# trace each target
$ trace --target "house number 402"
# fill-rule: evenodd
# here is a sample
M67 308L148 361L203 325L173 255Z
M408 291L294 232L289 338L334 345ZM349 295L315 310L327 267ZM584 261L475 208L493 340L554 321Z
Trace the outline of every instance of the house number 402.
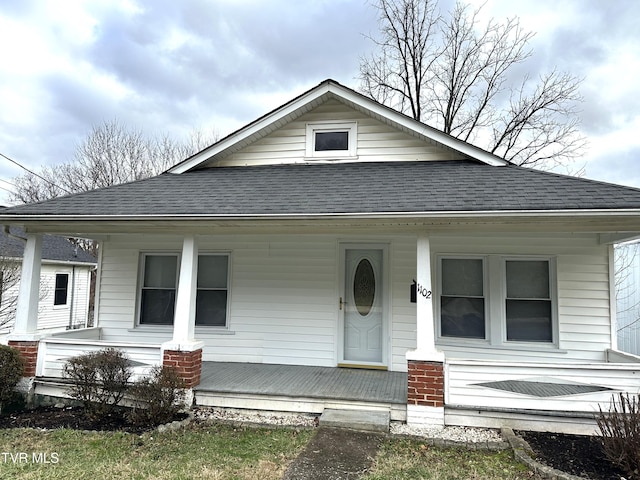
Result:
M432 291L427 289L423 286L421 284L417 284L417 293L426 299L430 299L432 295Z

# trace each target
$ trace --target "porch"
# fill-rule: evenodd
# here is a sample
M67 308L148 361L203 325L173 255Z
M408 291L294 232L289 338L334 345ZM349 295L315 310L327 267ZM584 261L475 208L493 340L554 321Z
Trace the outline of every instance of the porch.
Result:
M381 411L389 412L392 421L406 421L407 387L407 374L403 372L290 365L222 362L203 362L200 385L194 388L195 401L197 405L279 411L314 413L321 414L325 408Z

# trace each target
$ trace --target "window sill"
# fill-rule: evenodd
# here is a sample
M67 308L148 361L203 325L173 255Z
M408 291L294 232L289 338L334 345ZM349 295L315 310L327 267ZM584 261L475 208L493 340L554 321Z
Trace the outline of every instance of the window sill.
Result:
M138 333L142 332L149 333L159 333L164 334L168 333L172 334L173 330L173 326L147 325L138 325L133 328L127 329L127 332L132 333ZM195 326L195 334L218 335L234 335L237 333L224 327L206 326Z
M133 333L145 332L148 333L173 333L173 325L136 325L136 326L127 330L128 332Z
M492 350L514 351L525 352L551 352L561 354L567 354L568 350L560 349L556 344L533 344L529 343L513 344L507 344L493 345L485 341L481 341L481 343L472 343L445 341L436 341L436 347L447 347Z
M237 332L230 330L226 327L206 326L196 326L195 329L196 334L213 335L235 335Z
M359 157L357 156L332 156L329 155L325 156L316 156L308 157L306 156L302 159L306 162L328 162L351 161L357 161Z

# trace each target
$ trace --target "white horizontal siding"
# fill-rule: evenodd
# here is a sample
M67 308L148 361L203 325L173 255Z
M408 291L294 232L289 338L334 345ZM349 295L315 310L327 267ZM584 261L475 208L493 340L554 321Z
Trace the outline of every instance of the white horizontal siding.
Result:
M406 351L416 349L416 303L411 303L410 292L411 285L416 275L416 239L412 235L407 237L395 239L392 245L390 258L392 298L391 345L392 367L394 371L407 371Z
M199 237L200 250L230 252L231 266L229 324L226 330L196 327L196 337L205 342L204 360L301 364L327 366L336 366L339 337L338 318L339 245L343 241L388 243L389 247L390 312L391 322L388 332L390 369L406 371L406 351L415 348L415 304L410 302L410 287L415 276L416 236L410 234L385 237L314 235L239 235ZM472 358L489 360L574 362L604 361L604 351L611 346L607 247L599 245L595 236L583 235L520 234L506 235L434 235L430 241L434 258L438 254L545 255L557 258L559 348L532 345L522 347L464 343L439 345L449 358ZM104 339L123 342L132 341L159 343L172 339L172 328L135 328L139 252L156 251L181 251L182 239L177 236L122 235L114 237L104 245L98 318Z
M557 286L559 329L559 340L558 349L548 349L531 346L502 348L461 342L458 346L442 345L441 349L451 358L470 358L496 360L540 361L544 359L556 362L585 361L605 361L604 353L611 345L609 270L608 246L598 244L597 235L581 234L526 234L435 236L431 240L432 252L436 254L512 255L535 255L554 256L557 261Z
M39 302L38 323L38 329L65 328L70 325L86 325L88 317L90 279L90 271L89 267L76 266L43 264L41 270L41 297ZM57 274L68 274L68 282L67 305L54 305L55 280Z
M134 375L133 380L147 374L151 368L161 364L161 352L160 345L139 345L118 343L113 345L105 342L77 339L44 339L39 343L38 366L37 376L56 377L62 377L65 363L71 358L86 353L95 352L108 347L113 346L124 352L128 359L135 363L132 369Z
M197 338L205 342L204 360L303 364L331 366L336 364L335 333L337 316L335 283L336 273L336 239L329 237L303 237L294 241L289 237L269 237L251 236L223 237L199 237L199 251L220 251L231 252L231 265L230 306L228 314L228 330L209 329L205 327L196 327ZM139 341L160 343L171 338L171 329L134 328L136 314L138 262L141 251L181 251L182 239L169 237L150 239L144 236L128 236L108 242L103 250L99 320L105 340L126 341L133 335Z
M75 265L43 263L41 267L40 290L39 296L37 328L41 330L64 329L70 325L85 325L88 319L89 307L90 273L92 267ZM7 308L0 317L0 334L6 334L12 330L19 289L19 280L2 293L3 311L6 304L11 304L12 308ZM67 304L54 306L55 276L59 273L69 275Z
M566 364L545 365L508 363L472 362L453 361L446 364L446 380L447 404L474 407L524 409L595 413L600 405L606 409L611 400L613 394L620 392L638 393L640 374L639 365L619 364L584 365ZM483 383L505 380L524 380L542 382L547 381L571 384L581 384L605 387L612 390L574 395L550 397L539 397L509 392L477 385Z
M221 160L216 164L222 166L251 165L301 162L305 160L306 144L306 123L334 121L356 121L358 133L357 144L358 161L433 160L441 160L460 159L460 155L411 136L350 108L336 100L331 100L257 141Z

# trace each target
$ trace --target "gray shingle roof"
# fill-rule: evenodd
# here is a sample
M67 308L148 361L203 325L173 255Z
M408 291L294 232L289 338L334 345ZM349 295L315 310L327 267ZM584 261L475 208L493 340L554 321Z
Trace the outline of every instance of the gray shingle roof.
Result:
M592 209L640 209L640 189L604 183L513 166L495 167L470 161L436 161L432 162L397 162L275 165L244 167L222 167L198 170L177 175L168 173L140 181L60 198L40 203L9 208L1 213L20 215L95 215L99 216L190 215L283 215L418 212L538 211Z
M70 243L66 238L52 235L43 235L42 252L42 259L45 260L80 263L96 263L95 257ZM0 256L12 258L22 258L24 250L24 243L17 239L11 238L2 231L0 233ZM12 226L9 231L15 236L25 237L24 230L18 227Z

